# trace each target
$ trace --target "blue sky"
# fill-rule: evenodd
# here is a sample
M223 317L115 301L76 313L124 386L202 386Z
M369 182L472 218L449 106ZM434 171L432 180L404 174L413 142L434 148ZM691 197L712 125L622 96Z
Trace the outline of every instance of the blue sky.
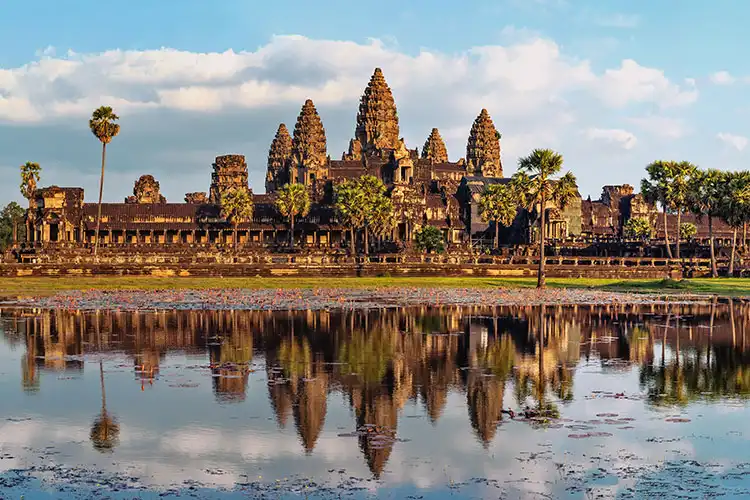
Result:
M234 151L247 155L253 189L262 193L266 151L279 121L291 126L305 97L314 98L327 130L330 156L339 157L353 131L358 97L375 65L381 65L396 97L404 137L410 147L421 146L432 125L442 129L452 161L464 156L465 137L480 107L487 107L503 137L505 172L511 175L516 158L531 147L553 147L565 154L567 166L577 174L584 195L598 196L602 183L638 183L646 162L659 158L689 159L703 166L730 169L744 168L747 161L749 67L740 50L749 42L744 20L750 15L750 3L737 0L701 1L640 1L510 0L480 1L278 2L170 0L117 3L0 0L0 95L0 175L16 177L18 165L30 159L43 163L43 184L82 185L92 201L96 185L96 145L85 129L87 114L99 103L113 105L122 118L122 135L111 146L111 172L105 182L105 198L116 201L130 194L133 181L143 173L155 173L169 201L180 201L185 191L206 190L213 156ZM0 200L18 199L16 182L0 186Z

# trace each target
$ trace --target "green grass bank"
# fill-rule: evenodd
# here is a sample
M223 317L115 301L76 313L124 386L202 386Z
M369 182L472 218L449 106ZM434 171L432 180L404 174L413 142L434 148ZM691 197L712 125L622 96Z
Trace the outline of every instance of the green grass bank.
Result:
M506 288L535 287L536 278L444 277L446 278L420 277L304 278L286 278L282 277L266 278L254 277L242 278L160 277L128 277L106 276L102 277L20 278L0 278L0 296L12 297L48 295L63 291L84 290L156 290L171 289L260 288L366 288L389 287L461 287L470 288L501 287ZM548 278L548 287L599 289L605 291L685 293L696 294L710 294L726 296L750 296L750 279L727 278L707 279L675 280L558 278Z

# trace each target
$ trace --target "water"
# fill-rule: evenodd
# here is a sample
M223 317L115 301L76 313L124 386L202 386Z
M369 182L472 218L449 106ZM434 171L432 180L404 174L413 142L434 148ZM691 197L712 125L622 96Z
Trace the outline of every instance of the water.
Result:
M750 413L746 399L750 396L749 305L724 301L716 304L546 307L430 307L341 312L201 311L88 312L5 309L0 315L0 498L155 498L159 496L207 498L450 498L608 498L750 496Z

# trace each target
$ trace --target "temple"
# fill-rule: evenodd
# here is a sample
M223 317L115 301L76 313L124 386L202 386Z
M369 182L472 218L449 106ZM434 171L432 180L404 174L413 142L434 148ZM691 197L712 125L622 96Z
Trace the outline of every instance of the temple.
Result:
M371 175L382 180L393 203L396 225L380 239L399 251L410 246L416 230L428 225L439 228L449 247L473 248L491 245L495 227L479 217L478 200L488 185L510 182L504 175L501 153L501 136L487 109L481 109L467 131L465 157L452 162L438 128L430 129L421 150L409 148L400 134L399 118L394 97L380 68L376 68L361 97L353 135L340 159L331 159L324 124L312 100L305 100L292 131L283 123L279 125L268 150L265 194L254 193L249 185L246 157L234 154L215 157L208 191L186 193L183 202L168 202L160 192L160 183L150 175L141 176L134 184L133 193L121 203L103 203L99 247L166 245L227 245L236 241L240 247L279 247L289 241L289 224L276 209L274 201L279 190L288 183L301 183L307 188L312 204L310 212L296 223L294 238L302 247L348 248L351 232L339 222L333 203L334 187L345 180ZM546 207L546 233L551 241L582 245L616 240L623 236L623 227L630 217L648 217L656 231L656 240L664 236L664 218L629 185L605 186L599 200L577 198L563 208L550 203ZM93 245L96 235L97 204L85 202L82 188L53 186L36 190L28 215L29 248L61 247L84 248ZM222 215L220 203L224 193L239 188L251 192L255 211L252 219L232 226ZM537 237L532 215L521 209L511 228L502 228L502 243L516 245L531 244ZM707 237L707 223L684 214L681 221L696 223L698 241ZM716 219L713 230L720 241L732 237L728 227ZM672 235L678 234L676 215L668 215L666 225Z

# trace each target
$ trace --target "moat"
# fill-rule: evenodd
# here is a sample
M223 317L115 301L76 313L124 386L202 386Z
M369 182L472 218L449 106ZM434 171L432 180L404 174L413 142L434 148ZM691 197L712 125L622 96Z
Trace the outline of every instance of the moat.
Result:
M750 304L740 300L708 300L601 305L393 306L388 308L279 310L103 310L56 305L57 309L4 308L0 315L0 498L25 498L392 498L703 498L707 496L742 497L750 494L750 453L748 429L750 385Z

